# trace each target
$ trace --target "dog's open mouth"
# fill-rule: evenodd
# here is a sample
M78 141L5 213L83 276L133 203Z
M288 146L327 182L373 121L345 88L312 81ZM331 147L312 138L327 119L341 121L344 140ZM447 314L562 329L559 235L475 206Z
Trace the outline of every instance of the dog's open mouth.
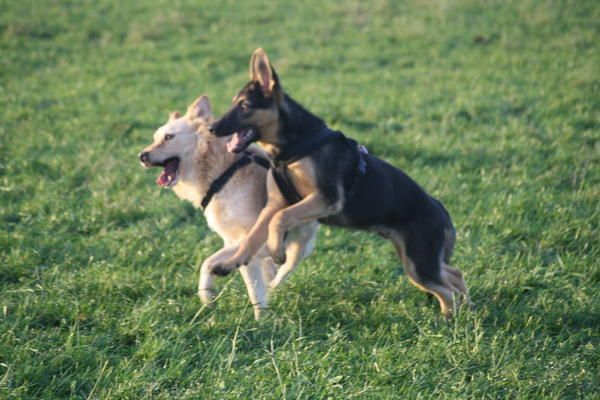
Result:
M176 158L171 158L162 163L156 163L152 166L162 166L163 170L156 180L156 183L160 185L165 188L171 187L175 185L178 181L179 164L180 162L179 158L175 157Z
M257 129L253 127L246 127L234 133L231 139L227 144L227 151L229 152L238 153L246 149L256 138L258 134Z

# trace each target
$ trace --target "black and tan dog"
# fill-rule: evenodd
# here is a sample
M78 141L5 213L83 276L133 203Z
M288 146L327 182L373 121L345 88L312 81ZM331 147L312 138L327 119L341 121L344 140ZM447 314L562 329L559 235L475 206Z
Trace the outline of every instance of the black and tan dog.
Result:
M322 120L308 111L284 93L278 78L265 52L259 48L252 56L250 68L250 81L234 98L232 108L210 127L212 133L220 137L234 134L228 145L229 152L240 152L255 141L265 149L273 164L267 178L268 201L251 231L242 241L238 250L232 257L209 267L214 275L225 275L248 262L256 251L266 242L273 259L280 264L285 261L284 242L286 233L299 224L318 219L321 223L374 232L390 240L403 263L405 271L411 282L421 289L432 294L439 300L443 314L451 315L456 306L465 301L471 304L462 274L458 269L448 265L455 239L455 232L449 215L441 203L429 195L405 173L382 160L367 153L352 140L328 128Z

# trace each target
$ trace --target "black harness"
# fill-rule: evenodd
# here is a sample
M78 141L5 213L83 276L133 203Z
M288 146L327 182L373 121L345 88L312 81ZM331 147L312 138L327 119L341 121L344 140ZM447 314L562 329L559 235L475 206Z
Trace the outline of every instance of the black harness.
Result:
M266 159L255 155L249 152L244 152L243 156L241 157L227 169L216 179L211 184L207 192L201 202L201 207L204 211L209 204L213 196L223 189L223 188L235 173L239 170L252 162L256 163L262 167L268 169L270 168L270 162Z
M291 145L274 157L272 163L272 173L275 181L280 191L290 206L297 203L303 199L294 186L288 174L288 165L298 160L307 156L319 148L327 144L338 140L342 141L350 147L352 151L356 152L358 157L357 174L352 184L351 188L345 195L350 198L354 193L360 176L365 175L367 162L364 155L368 153L365 147L360 145L355 141L348 138L340 132L331 129L325 126L318 133L299 143Z

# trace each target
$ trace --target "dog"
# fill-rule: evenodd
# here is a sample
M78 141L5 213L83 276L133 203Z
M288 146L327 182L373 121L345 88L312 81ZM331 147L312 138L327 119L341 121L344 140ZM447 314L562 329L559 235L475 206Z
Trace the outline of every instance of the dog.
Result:
M217 138L209 133L208 126L213 121L209 99L204 95L191 104L183 117L178 111L170 114L169 120L154 133L153 142L138 155L143 167L163 167L162 172L155 182L165 188L171 188L179 198L189 201L197 208L202 208L209 227L223 238L224 247L205 260L200 269L198 294L203 304L210 304L215 296L213 278L208 268L212 263L227 259L237 251L240 240L250 232L267 200L266 186L265 182L269 163L264 152L255 144L243 152L227 152L227 138ZM309 255L314 246L318 223L310 222L290 231L285 252L288 261L277 270L265 249L257 249L256 254L240 269L257 320L268 305L268 291L280 285L296 267L301 259Z
M285 262L284 241L287 232L302 223L316 221L325 224L373 232L391 241L410 281L419 288L434 295L439 301L442 313L449 317L463 301L472 306L462 272L449 264L455 241L455 231L449 215L441 202L429 195L403 171L370 154L361 146L341 133L329 129L322 119L310 112L285 93L265 51L257 48L250 61L250 81L234 97L231 108L210 126L210 130L217 138L233 135L228 145L229 152L239 153L255 141L266 151L274 166L268 173L267 184L269 199L250 234L243 239L235 254L227 259L214 260L209 267L211 273L218 276L225 275L245 264L265 242L275 263Z

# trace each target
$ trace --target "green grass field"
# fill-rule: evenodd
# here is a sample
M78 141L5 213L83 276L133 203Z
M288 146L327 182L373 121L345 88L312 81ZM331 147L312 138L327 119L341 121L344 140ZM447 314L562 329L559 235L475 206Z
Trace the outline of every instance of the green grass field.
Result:
M238 1L16 1L0 0L0 399L600 399L600 206L600 2L590 1L487 0L242 2ZM316 251L274 296L270 316L255 323L240 275L220 279L221 297L213 309L202 309L195 293L199 263L222 245L218 237L207 229L202 214L153 182L159 170L143 171L136 154L151 141L152 134L173 109L183 109L203 92L210 96L217 115L227 110L231 97L246 81L250 54L257 46L266 48L289 94L337 128L366 145L370 151L403 169L449 208L459 236L453 263L464 271L478 310L445 323L436 303L408 282L389 244L371 235L322 227Z

